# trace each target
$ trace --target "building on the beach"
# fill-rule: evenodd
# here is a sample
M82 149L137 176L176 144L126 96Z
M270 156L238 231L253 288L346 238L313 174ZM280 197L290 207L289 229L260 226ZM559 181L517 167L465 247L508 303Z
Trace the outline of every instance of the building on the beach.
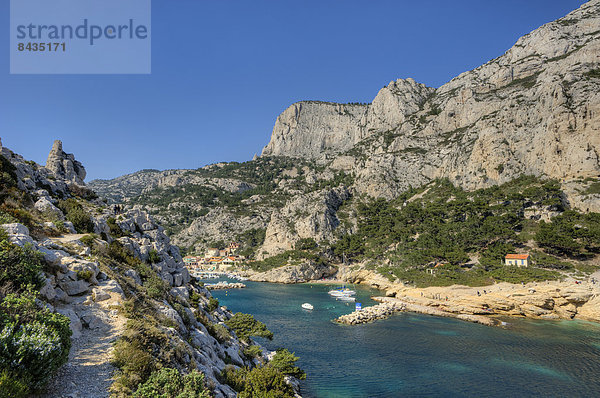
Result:
M528 254L507 254L505 257L505 265L514 265L520 267L528 267L529 265L530 255Z

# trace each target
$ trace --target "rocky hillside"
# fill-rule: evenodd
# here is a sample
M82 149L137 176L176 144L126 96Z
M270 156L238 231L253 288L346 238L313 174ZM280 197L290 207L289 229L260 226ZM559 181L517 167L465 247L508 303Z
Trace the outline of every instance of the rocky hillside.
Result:
M180 388L190 397L232 397L247 387L246 378L276 383L288 377L286 373L270 366L267 361L274 355L284 362L294 362L288 352L269 353L252 340L251 335L270 337L265 325L244 314L233 314L220 306L206 289L193 281L184 265L178 248L171 243L163 228L146 212L138 208L126 210L105 203L83 184L85 169L72 155L64 152L60 141L56 141L44 167L25 159L0 145L0 255L2 262L0 277L0 309L4 349L0 350L0 369L3 375L2 388L14 388L14 398L46 389L48 396L108 397L110 391L116 396L157 396L160 380L181 380L181 385L163 388ZM52 349L29 352L26 343L30 337L38 339L36 345L53 344ZM293 397L292 387L284 383L280 396ZM38 336L35 328L39 319L48 319ZM66 332L55 325L66 325L72 336L72 349ZM63 337L61 343L54 342L55 332ZM23 360L29 365L24 369L20 364Z
M111 197L132 205L141 205L166 225L175 244L199 252L209 246L233 239L243 240L250 253L259 259L279 254L294 247L303 238L332 242L355 231L356 219L338 214L338 209L350 198L364 202L370 197L392 200L411 188L420 187L438 178L447 178L457 187L473 190L509 182L522 175L560 180L568 206L586 211L600 211L599 195L587 186L600 175L598 153L600 146L600 0L593 0L559 20L549 23L521 38L503 55L471 71L463 73L437 89L428 87L411 79L393 81L378 92L371 104L340 104L306 101L291 105L276 120L271 139L259 159L239 164L219 164L196 170L137 173L109 181L94 181L89 184L103 197Z

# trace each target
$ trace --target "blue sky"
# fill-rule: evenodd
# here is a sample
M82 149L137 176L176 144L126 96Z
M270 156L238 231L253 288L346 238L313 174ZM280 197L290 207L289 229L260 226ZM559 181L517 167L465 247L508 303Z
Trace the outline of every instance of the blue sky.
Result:
M88 171L88 181L95 178L111 178L142 169L196 168L213 162L249 160L267 144L276 116L293 102L309 99L342 102L370 102L379 89L395 78L411 78L436 88L460 73L474 68L504 53L518 38L543 24L560 17L583 4L583 0L455 0L422 0L418 1L368 0L241 1L225 0L152 0L152 75L9 75L9 0L0 0L0 31L5 32L0 43L0 134L3 144L26 157L43 164L54 139L61 139L67 152L74 153Z

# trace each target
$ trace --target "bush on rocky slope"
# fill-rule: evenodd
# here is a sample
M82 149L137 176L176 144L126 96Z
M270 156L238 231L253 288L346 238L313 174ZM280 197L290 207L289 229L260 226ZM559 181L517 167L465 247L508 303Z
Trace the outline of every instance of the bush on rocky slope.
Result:
M209 398L210 394L205 385L204 379L204 375L197 371L193 371L187 374L183 375L176 369L168 368L164 368L153 373L145 383L139 387L137 391L133 394L133 398L154 398L158 397L179 398Z
M43 388L59 367L67 361L71 345L69 319L62 315L52 312L37 300L38 290L43 284L42 272L44 265L41 256L30 247L20 247L9 242L4 231L0 229L0 289L2 296L0 303L0 323L2 328L0 334L0 369L2 373L0 380L0 390L11 391L18 397Z
M250 314L238 313L233 314L233 317L226 321L226 325L232 329L240 339L248 341L250 337L263 337L269 339L273 339L273 333L267 329L265 324L257 320Z

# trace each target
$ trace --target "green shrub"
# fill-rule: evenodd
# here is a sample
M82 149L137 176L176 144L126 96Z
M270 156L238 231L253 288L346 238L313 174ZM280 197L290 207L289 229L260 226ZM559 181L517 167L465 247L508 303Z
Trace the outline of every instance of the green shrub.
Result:
M207 305L207 309L210 313L211 312L215 310L219 307L219 303L218 299L214 298L215 297L210 297Z
M174 354L170 348L168 336L144 318L140 319L129 320L124 333L116 343L113 353L113 363L118 369L114 382L111 388L112 392L120 396L129 396L138 389L139 384L144 383L154 371L170 363Z
M136 398L157 398L161 397L168 398L206 398L210 397L209 391L206 387L203 374L195 370L183 376L177 369L169 368L164 368L152 373L146 382L140 386L132 396Z
M220 324L216 323L210 325L207 329L209 332L218 342L223 343L230 340L231 339L231 335L228 329L224 326Z
M247 373L244 379L244 388L238 395L239 398L253 398L257 397L266 398L291 398L295 395L292 387L285 382L285 379L283 374L274 368L269 366L265 366L252 369L252 370Z
M195 315L198 322L204 325L211 336L215 338L218 342L223 343L231 339L231 335L228 329L223 325L211 322L205 314L201 311L197 311Z
M247 347L243 350L243 354L247 357L252 358L256 358L261 356L262 355L262 351L259 345L249 345L251 346Z
M53 222L55 226L58 230L60 233L65 234L69 232L69 231L62 220L58 220Z
M29 392L28 382L27 380L13 374L6 370L3 370L0 374L0 398L24 398L28 396Z
M318 246L314 239L312 238L303 238L296 242L295 247L296 250L313 250L317 248Z
M77 278L80 279L85 280L89 282L90 280L94 275L93 271L89 270L78 270L77 273Z
M88 233L93 232L94 226L89 214L85 211L82 205L73 198L68 199L59 201L58 206L63 212L68 221L72 222L75 229L80 233Z
M38 306L35 301L37 296L34 291L28 290L21 294L10 294L6 296L0 305L0 317L2 324L2 330L0 334L0 369L21 380L26 380L29 387L34 390L42 388L59 367L66 363L71 345L69 319L61 314L51 312L47 308Z
M4 211L0 210L0 224L7 224L14 223L18 222L18 220L10 214Z
M282 373L286 375L292 376L299 379L305 379L307 374L294 364L299 358L292 353L291 353L286 349L278 349L272 359L268 365L276 369Z
M554 280L559 278L560 274L555 271L548 270L531 267L501 266L490 271L489 275L496 280L512 283L526 283L534 281L539 281Z
M91 248L93 247L95 240L94 236L90 235L85 235L78 239L83 243L83 244Z
M146 289L146 292L148 295L150 297L157 300L161 300L165 298L168 291L169 287L165 281L157 275L155 274L144 280L143 285Z
M156 250L152 250L149 252L149 256L148 261L152 264L160 263L161 259L157 251Z
M252 369L242 368L237 369L232 366L226 366L220 375L220 381L230 386L239 393L237 397L244 398L289 398L294 397L294 392L291 386L287 384L283 373L270 366L257 367Z
M269 339L273 339L273 333L267 329L265 324L257 320L250 314L246 314L238 312L231 318L224 323L233 330L240 339L247 340L252 336L263 337Z
M193 308L197 308L202 297L201 295L194 290L191 290L190 294L190 298L189 301Z
M118 241L114 240L108 245L108 249L107 253L109 257L121 263L124 263L134 267L136 267L141 263L138 259L134 257L132 253L128 250Z
M67 188L70 194L81 198L90 201L98 198L98 195L92 190L86 187L77 185L78 184L69 184Z
M0 155L0 186L8 188L16 187L18 179L16 172L16 167L7 159L4 156Z
M43 266L43 258L41 254L33 249L30 245L25 245L24 247L20 247L10 242L4 230L0 229L0 286L10 286L15 289L19 290L24 288L28 285L32 285L36 289L42 288L44 281L42 272Z
M116 219L111 217L106 220L108 226L110 231L110 235L114 238L117 238L130 235L130 233L123 231L116 222Z

